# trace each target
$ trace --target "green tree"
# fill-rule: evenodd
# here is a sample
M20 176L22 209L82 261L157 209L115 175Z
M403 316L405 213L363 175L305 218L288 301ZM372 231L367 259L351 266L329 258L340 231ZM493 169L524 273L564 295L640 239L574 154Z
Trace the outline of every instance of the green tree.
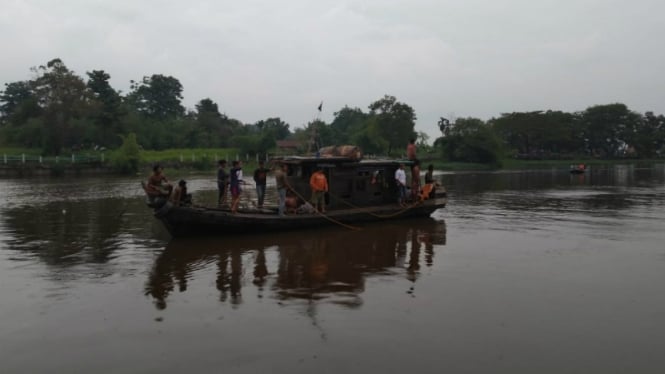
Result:
M131 81L131 90L127 98L128 102L140 113L152 119L161 120L180 117L185 114L185 109L181 104L183 88L181 84L176 78L159 74L156 74L149 77L143 77L141 82Z
M247 154L251 155L255 155L260 146L261 138L260 134L245 134L243 135L235 135L232 139L235 148L237 148L240 153L244 155Z
M44 139L43 122L40 117L42 112L37 99L33 91L33 84L29 81L22 81L5 84L5 90L0 92L0 141L5 144L17 145L31 147L41 147Z
M330 125L331 137L327 142L327 144L334 145L340 145L352 143L351 139L353 134L358 132L365 126L368 119L368 114L364 113L360 108L351 108L347 106L334 113L335 118L333 120Z
M137 141L136 134L130 133L126 136L120 135L123 144L113 153L112 164L116 171L125 174L134 174L138 172L141 161L140 151L140 147Z
M652 112L646 112L635 131L634 135L632 136L629 144L634 148L635 154L637 157L652 158L657 157L665 152L665 118L662 114L657 116Z
M364 122L363 126L355 129L351 136L351 144L355 144L361 148L365 154L383 154L389 147L389 142L382 135L383 130L379 124L377 117L370 117Z
M91 118L100 130L97 136L92 139L95 143L107 146L117 146L119 137L117 134L123 133L121 118L125 113L121 107L122 100L120 94L111 87L109 81L110 75L102 70L94 70L91 72L87 72L88 77L87 88L92 92L94 109Z
M586 109L581 115L580 119L583 131L584 137L587 142L587 147L592 154L604 157L616 157L622 155L622 149L625 148L626 143L630 143L636 131L635 129L639 127L640 117L637 113L630 111L625 104L617 103L613 104L592 106Z
M279 117L269 118L265 120L260 120L253 125L263 134L268 134L273 137L274 140L281 140L286 138L291 135L289 128L289 124L283 121Z
M492 119L490 123L497 135L501 138L508 148L513 149L515 153L533 156L537 155L581 152L583 148L582 134L575 115L558 111L536 111L532 112L522 112L504 113L498 118Z
M38 117L41 113L41 109L35 96L32 88L33 84L29 81L20 81L5 84L5 90L0 92L0 124L5 124L20 125L26 122L29 118Z
M43 112L43 117L45 129L44 150L50 154L59 154L64 146L74 146L78 139L72 135L72 120L84 117L90 109L90 97L83 79L68 69L60 59L56 58L48 62L46 66L41 66L32 70L39 75L33 82L33 91Z
M304 129L297 129L295 133L291 138L295 138L303 145L306 152L314 153L321 147L336 144L331 140L333 139L331 127L320 119L316 119L307 123Z
M228 138L231 134L228 127L224 124L229 120L226 116L220 113L218 105L210 99L206 98L201 100L196 106L196 111L194 115L195 119L195 125L193 131L194 135L191 139L195 139L192 146L218 147L224 145L224 138Z
M442 147L444 160L481 163L493 164L491 165L500 166L501 150L500 141L492 129L481 120L476 118L458 118L455 122L448 130L448 135L439 139L438 142Z
M405 147L411 138L415 138L415 134L414 130L416 117L415 112L409 105L400 102L393 96L385 95L383 98L369 105L370 115L375 117L380 130L380 135L386 140L388 145L387 150L389 155L394 148Z

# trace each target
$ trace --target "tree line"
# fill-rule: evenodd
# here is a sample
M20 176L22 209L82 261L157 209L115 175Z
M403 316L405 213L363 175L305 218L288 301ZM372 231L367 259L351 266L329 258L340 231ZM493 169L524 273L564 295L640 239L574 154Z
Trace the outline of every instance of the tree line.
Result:
M656 158L665 156L665 116L648 112L641 114L630 110L624 103L591 106L582 112L542 111L505 113L498 117L485 121L475 118L461 118L452 123L443 117L438 123L443 136L435 141L443 150L445 158L455 161L467 161L489 163L497 163L501 158L546 159L597 158L609 159L628 158Z
M145 149L192 148L238 148L242 153L265 154L274 148L278 140L293 139L310 148L326 144L338 144L355 143L373 152L386 152L405 146L409 138L413 136L416 117L413 109L388 95L371 104L367 113L359 109L343 108L336 115L335 121L329 125L319 120L313 120L302 128L292 129L290 125L278 117L266 118L250 125L221 112L218 104L209 98L200 99L193 109L183 107L182 85L175 77L158 74L144 77L140 80L130 82L130 90L126 95L110 86L110 74L102 70L87 71L85 79L68 68L62 60L56 58L41 66L31 68L34 78L30 80L7 83L0 93L0 145L39 148L47 155L57 155L66 150L93 147L118 148L129 134L135 134L136 142Z
M416 138L421 147L429 148L427 134L415 131L416 112L412 107L387 94L371 103L366 110L356 107L345 106L334 113L333 121L329 123L316 119L295 129L278 117L267 118L251 124L226 116L215 101L209 98L200 99L192 110L182 105L182 85L175 77L155 74L130 83L130 91L125 94L110 86L110 74L102 70L89 71L84 78L68 68L61 59L56 58L41 66L31 68L33 79L8 83L0 93L0 145L39 148L46 155L54 155L84 147L103 147L117 150L130 135L143 149L194 148L236 148L242 153L263 155L273 150L278 140L291 139L302 145L303 151L325 145L353 144L361 147L367 153L400 155L410 139ZM445 160L494 163L505 157L534 158L566 158L585 157L618 158L624 157L647 158L662 157L665 146L665 118L652 112L642 114L632 111L624 103L591 106L582 112L543 111L506 113L486 121L476 118L459 118L453 121L443 118L438 123L442 135L433 144Z

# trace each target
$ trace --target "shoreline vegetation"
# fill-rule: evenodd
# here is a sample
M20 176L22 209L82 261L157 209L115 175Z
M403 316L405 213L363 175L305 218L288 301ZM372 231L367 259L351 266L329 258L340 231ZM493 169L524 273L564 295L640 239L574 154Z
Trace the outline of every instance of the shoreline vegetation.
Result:
M40 148L0 148L0 170L4 171L1 175L16 175L21 176L40 175L61 176L73 174L120 174L112 165L117 151L87 151L54 157L42 157ZM230 161L237 159L243 160L246 170L252 170L257 167L257 157L248 154L242 155L234 148L202 148L193 149L139 150L138 175L148 175L152 165L159 163L166 168L185 172L189 175L213 173L216 169L218 160L223 159ZM421 161L423 165L432 164L437 171L484 171L550 169L558 169L567 170L571 165L582 164L592 167L625 164L649 164L665 162L661 159L625 159L606 160L594 158L565 160L523 160L507 158L501 160L500 166L478 163L445 161L440 159L423 157ZM398 160L401 156L395 156Z
M352 145L360 147L366 155L385 155L399 159L409 143L415 143L422 162L431 163L441 170L491 170L546 167L569 167L572 162L586 164L640 162L635 160L665 159L665 116L651 111L640 113L619 102L595 105L573 112L544 108L526 112L506 111L486 120L472 117L439 118L436 124L441 134L432 140L427 133L416 130L417 110L388 93L365 106L346 102L342 108L324 108L334 116L330 122L322 119L324 103L320 100L304 102L316 117L307 123L291 124L278 117L269 117L250 123L226 115L234 108L222 108L211 98L201 98L193 108L183 106L183 86L177 78L161 74L153 74L130 82L130 91L117 91L110 84L111 75L103 70L88 71L81 75L69 69L61 59L55 58L31 69L31 79L5 83L0 92L0 150L6 147L6 153L0 155L0 169L7 173L14 169L21 171L59 174L91 169L130 175L144 172L149 164L160 162L167 168L189 168L193 170L210 171L218 159L253 161L277 154L308 154L324 145Z

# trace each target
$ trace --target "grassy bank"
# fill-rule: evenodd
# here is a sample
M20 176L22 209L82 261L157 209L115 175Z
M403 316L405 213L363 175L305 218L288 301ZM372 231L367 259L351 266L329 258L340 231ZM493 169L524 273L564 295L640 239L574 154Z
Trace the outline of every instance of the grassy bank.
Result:
M224 159L230 161L237 159L242 160L247 170L255 168L257 164L256 156L240 155L237 148L184 148L186 149L146 150L140 150L141 170L147 170L157 163L161 163L165 168L182 169L205 172L216 169L217 160ZM504 159L500 168L485 164L457 162L449 162L438 159L423 159L421 166L423 170L431 163L436 170L451 171L474 171L509 170L555 168L567 169L570 165L583 163L589 166L600 166L624 164L651 164L659 162L664 163L665 159L651 160L636 160L632 159L610 160L588 159L560 160L526 160ZM5 155L18 157L25 154L27 160L34 160L42 154L42 150L38 148L0 147L0 159ZM75 152L77 160L85 161L86 157L102 159L101 154L106 162L112 161L114 156L114 150L99 151L89 150L83 150ZM60 157L62 162L66 162L72 155L65 152ZM47 163L55 157L44 157L43 161Z
M23 154L27 156L38 156L42 154L42 150L38 148L31 148L9 147L0 147L0 156L3 155L19 156Z
M233 148L208 148L204 149L182 149L152 150L141 150L140 155L142 160L149 163L174 161L183 162L194 162L198 160L204 159L216 162L217 160L222 159L233 160L237 156L244 160L247 155L239 155L237 149Z
M665 159L620 159L612 160L590 159L558 160L523 160L507 159L502 161L503 163L502 169L525 169L548 168L556 167L567 168L572 165L584 164L588 166L602 166L628 164L651 164L660 162L661 163L665 162Z
M560 160L526 160L504 159L501 167L484 164L456 162L448 162L441 160L423 160L421 165L424 170L431 163L436 170L451 171L480 171L503 170L518 170L547 169L556 168L567 169L572 165L584 164L591 167L605 166L627 164L634 164L638 165L642 164L649 165L655 163L665 163L665 159L624 159L610 160L588 159Z

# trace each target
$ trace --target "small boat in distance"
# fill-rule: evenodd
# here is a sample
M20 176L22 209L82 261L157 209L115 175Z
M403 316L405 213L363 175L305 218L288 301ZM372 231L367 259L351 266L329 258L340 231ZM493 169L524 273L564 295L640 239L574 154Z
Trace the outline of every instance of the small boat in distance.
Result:
M570 173L573 174L580 174L585 173L586 169L587 169L585 164L580 164L578 165L570 165Z
M179 206L163 198L155 198L148 196L146 204L154 210L155 217L161 221L173 237L180 237L198 235L212 235L242 233L257 233L314 228L326 225L338 225L351 228L358 223L417 217L429 217L435 210L445 207L447 201L445 188L441 186L427 185L420 194L403 206L398 203L398 188L394 175L400 164L411 165L412 161L402 160L359 159L355 157L332 156L328 157L312 157L291 156L271 159L271 163L284 164L288 166L287 181L293 198L299 200L302 205L311 195L309 184L310 177L317 169L322 168L328 180L329 191L326 195L326 212L299 213L291 212L284 216L278 216L276 207L259 209L255 208L239 208L235 214L225 207L187 206Z

